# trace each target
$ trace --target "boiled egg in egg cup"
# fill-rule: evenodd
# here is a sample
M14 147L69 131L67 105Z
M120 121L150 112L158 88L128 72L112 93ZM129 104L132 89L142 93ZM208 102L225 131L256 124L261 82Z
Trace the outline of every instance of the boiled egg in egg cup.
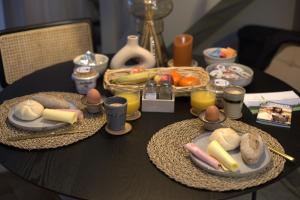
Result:
M202 111L199 116L200 120L204 123L204 128L207 130L212 131L218 128L222 127L222 123L226 120L226 116L223 112L219 111L219 109L214 105L206 107L206 110Z
M101 95L99 91L98 90L93 88L94 89L90 89L87 93L87 95L82 97L81 101L86 107L86 109L89 113L94 114L98 113L103 111L103 100Z

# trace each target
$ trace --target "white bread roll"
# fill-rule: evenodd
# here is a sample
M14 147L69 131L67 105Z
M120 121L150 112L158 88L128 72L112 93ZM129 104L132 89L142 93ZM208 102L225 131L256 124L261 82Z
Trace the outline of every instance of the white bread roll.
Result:
M241 139L240 137L233 129L229 128L220 128L213 131L213 132L209 138L210 141L216 140L226 151L232 150L236 148L240 145L240 141Z
M36 101L32 100L26 100L17 104L14 108L14 116L19 119L21 120L30 121L34 120L38 118L42 115L44 108L41 104Z
M240 148L241 156L244 162L249 165L257 163L262 155L264 151L264 144L260 135L258 134L250 133L252 134L249 133L245 134L241 137L241 141Z

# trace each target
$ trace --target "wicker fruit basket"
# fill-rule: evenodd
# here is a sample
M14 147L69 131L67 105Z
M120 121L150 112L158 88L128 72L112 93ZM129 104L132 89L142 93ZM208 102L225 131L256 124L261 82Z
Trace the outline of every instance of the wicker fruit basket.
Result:
M148 77L154 78L153 77L153 74L169 74L172 70L176 70L177 72L183 76L191 76L198 77L200 83L196 85L190 86L174 86L173 84L173 92L174 90L176 96L189 96L190 94L191 89L197 87L205 87L209 81L210 80L209 75L203 68L199 67L160 67L162 68L158 68L146 69L146 72L148 72L152 74L152 75ZM104 77L103 84L105 89L112 91L116 90L117 89L124 89L122 88L133 89L138 88L142 90L145 84L146 80L138 83L117 83L113 81L117 79L120 77L130 74L131 70L130 68L123 68L121 69L112 69L114 70L109 69L105 72Z

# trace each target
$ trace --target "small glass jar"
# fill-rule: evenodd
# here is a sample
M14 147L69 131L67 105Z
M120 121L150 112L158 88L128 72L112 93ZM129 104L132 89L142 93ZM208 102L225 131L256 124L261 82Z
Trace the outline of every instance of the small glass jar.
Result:
M156 100L157 98L157 90L156 83L152 80L151 79L147 81L144 88L144 98L150 100Z
M229 81L228 81L224 79L214 79L210 81L206 87L206 89L215 93L216 97L216 103L215 103L217 107L221 109L224 108L223 101L223 97L224 89L228 86L230 85Z
M160 99L164 99L171 100L172 98L172 85L169 83L171 82L165 81L163 82L162 82L159 88L158 98Z

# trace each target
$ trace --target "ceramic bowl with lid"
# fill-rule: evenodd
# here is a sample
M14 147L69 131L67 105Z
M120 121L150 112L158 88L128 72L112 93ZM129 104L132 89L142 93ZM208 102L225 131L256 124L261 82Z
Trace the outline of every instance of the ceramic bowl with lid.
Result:
M234 49L228 48L214 47L212 48L208 48L203 51L203 53L204 59L207 65L218 63L231 63L235 62L237 55L236 51ZM228 51L231 53L227 56L221 56L221 51ZM228 49L230 50L227 50Z
M106 69L108 65L109 58L106 55L102 54L94 54L95 58L95 62L96 62L95 66L93 66L95 69L99 74L99 75L103 74ZM87 63L84 63L82 58L85 54L77 56L73 60L73 62L75 66L75 69L79 67L86 66L87 66Z
M222 109L224 107L223 104L223 97L224 89L228 86L230 85L229 81L228 81L224 79L211 79L209 83L207 84L206 89L215 93L216 95L216 101L215 103L218 108Z

